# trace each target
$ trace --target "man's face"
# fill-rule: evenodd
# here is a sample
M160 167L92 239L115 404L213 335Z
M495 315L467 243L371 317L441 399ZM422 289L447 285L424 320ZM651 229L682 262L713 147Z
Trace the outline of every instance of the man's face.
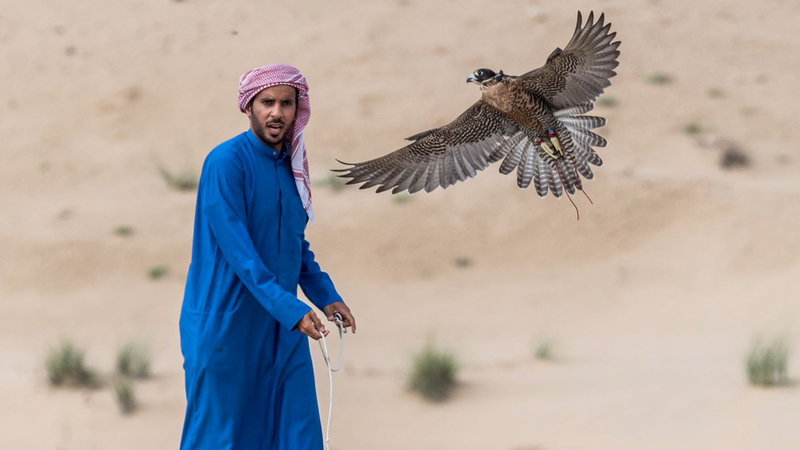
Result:
M256 136L263 142L273 148L280 150L284 137L294 121L297 107L296 102L296 90L292 86L279 85L264 89L255 96L251 104L245 111L251 122L251 128Z

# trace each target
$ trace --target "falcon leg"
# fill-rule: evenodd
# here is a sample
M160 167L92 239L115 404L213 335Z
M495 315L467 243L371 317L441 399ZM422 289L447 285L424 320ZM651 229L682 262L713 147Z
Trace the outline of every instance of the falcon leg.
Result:
M558 159L559 156L555 153L550 145L542 139L538 139L537 143L544 152L548 155L554 159Z
M551 142L557 151L562 155L564 155L564 152L560 144L560 142L554 130L552 129L548 129L548 136Z

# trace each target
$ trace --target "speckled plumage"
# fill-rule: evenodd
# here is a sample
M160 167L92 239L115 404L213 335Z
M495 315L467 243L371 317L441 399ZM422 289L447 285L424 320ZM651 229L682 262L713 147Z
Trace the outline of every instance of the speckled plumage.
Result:
M480 68L467 80L481 83L482 98L450 124L408 137L412 143L387 155L338 170L352 184L363 183L361 189L378 186L377 192L385 191L414 193L423 190L429 192L439 187L445 188L474 176L492 163L502 160L500 172L507 175L517 168L517 185L526 189L532 182L538 195L545 196L549 191L559 198L565 190L571 194L582 189L581 177L592 180L593 174L588 164L600 166L602 161L592 147L604 147L607 141L590 130L605 125L605 118L582 115L591 110L596 99L610 83L617 65L619 41L613 42L616 33L609 33L610 24L604 25L604 15L595 22L592 12L584 25L579 11L576 28L572 38L563 51L559 47L551 53L544 66L517 77ZM553 129L564 154L552 151L555 144L548 136L549 129ZM542 149L540 139L551 148L552 155Z

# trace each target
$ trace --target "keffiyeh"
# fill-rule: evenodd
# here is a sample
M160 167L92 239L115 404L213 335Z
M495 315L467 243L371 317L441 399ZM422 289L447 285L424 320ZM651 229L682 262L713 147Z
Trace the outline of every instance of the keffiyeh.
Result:
M311 200L309 169L306 150L303 137L303 131L310 118L310 104L306 79L295 67L284 64L270 64L245 72L240 78L238 99L240 111L244 112L251 99L264 89L278 85L286 85L294 87L298 92L298 103L294 122L286 134L286 138L291 144L291 164L296 186L304 208L313 223L314 217Z

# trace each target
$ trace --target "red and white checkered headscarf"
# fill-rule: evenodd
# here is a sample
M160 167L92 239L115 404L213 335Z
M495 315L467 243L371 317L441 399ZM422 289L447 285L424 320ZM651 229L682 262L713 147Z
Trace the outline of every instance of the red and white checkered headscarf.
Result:
M294 67L284 64L271 64L245 72L240 78L238 100L240 110L244 113L247 106L251 99L264 89L278 85L288 85L298 90L298 103L294 122L285 136L291 143L291 164L299 196L310 220L314 223L314 217L311 200L309 169L306 150L303 137L303 131L310 118L310 103L308 93L309 89L304 76Z

